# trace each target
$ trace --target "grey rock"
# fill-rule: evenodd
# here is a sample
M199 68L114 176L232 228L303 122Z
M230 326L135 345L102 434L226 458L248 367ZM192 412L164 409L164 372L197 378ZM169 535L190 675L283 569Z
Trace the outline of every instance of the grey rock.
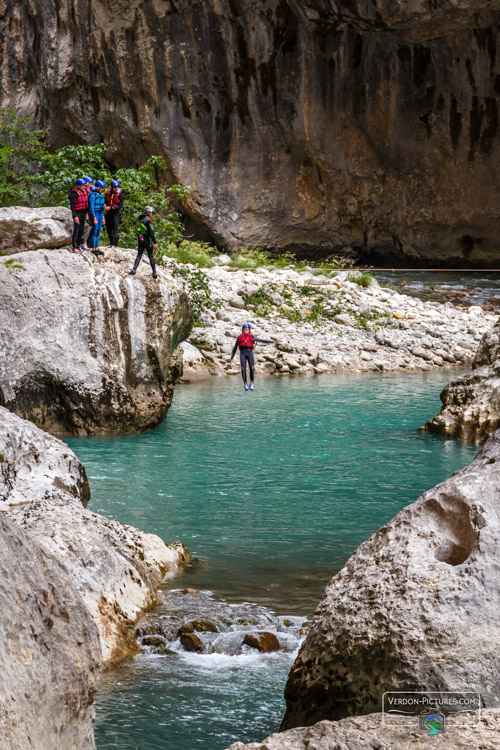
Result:
M352 326L353 324L352 318L348 314L344 313L340 313L342 314L337 314L335 317L335 321L340 324L343 325L348 326Z
M486 444L471 464L424 494L414 503L406 507L359 548L329 584L314 616L310 630L291 671L286 688L287 710L282 729L380 710L383 691L464 689L480 692L485 707L494 707L500 704L500 624L498 618L500 587L498 564L500 553L500 434L499 430Z
M370 305L365 302L361 302L363 303L360 303L358 308L359 314L363 316L368 318L370 317L372 313L372 309Z
M364 361L372 361L373 358L371 353L367 351L362 351L360 354L360 359Z
M215 266L223 266L227 265L232 262L231 261L231 256L230 256L226 254L222 254L212 258L212 261Z
M245 302L243 298L238 295L234 295L230 297L228 301L230 306L239 309L244 309L245 307Z
M95 717L95 697L100 668L98 631L80 595L73 589L68 572L55 557L40 547L32 535L0 512L0 610L2 614L0 621L0 691L2 707L0 715L0 746L6 750L67 750L72 747L81 750L94 750L93 726Z
M231 322L232 319L230 314L226 311L222 309L220 309L216 311L216 316L217 320L220 320L226 322Z
M49 207L37 208L15 207L0 207L0 252L6 255L16 254L20 252L42 248L60 248L71 243L73 227L73 221L70 209L65 207Z
M427 350L422 348L423 347L412 347L410 351L413 356L424 359L428 359L430 355L429 354Z
M451 437L482 442L500 426L500 319L493 329L484 336L472 365L472 371L453 380L441 393L442 408L439 414L423 426L425 430ZM461 353L457 351L455 355L457 359L462 359Z
M369 352L375 352L379 349L376 343L372 341L363 341L361 345L364 351Z
M180 373L180 361L174 350L189 333L192 321L188 300L179 282L163 269L158 269L159 279L154 281L144 262L135 276L129 276L132 260L131 251L118 249L98 260L88 254L76 255L63 249L29 251L15 257L24 268L9 272L4 260L0 259L0 380L0 400L11 410L55 434L82 434L136 431L157 425L164 418L171 402L174 383Z
M296 370L300 369L300 365L295 359L291 358L287 358L286 360L286 364L287 364L290 370Z
M90 496L84 470L77 458L64 443L40 430L30 423L0 407L0 476L7 488L0 497L0 518L6 515L29 534L32 544L58 561L67 572L72 596L80 595L90 616L96 624L101 642L96 653L107 666L139 650L131 629L138 617L156 603L156 592L165 576L175 572L189 554L179 543L167 547L159 537L145 533L94 513L84 507Z
M428 750L430 743L427 734L420 732L416 726L384 726L380 714L370 714L363 716L349 717L336 722L322 721L308 727L302 727L271 735L262 741L246 744L239 742L233 744L226 750ZM437 746L443 750L497 750L500 745L500 711L496 709L483 709L480 713L454 718L452 724L446 725L445 734L440 737L433 738Z

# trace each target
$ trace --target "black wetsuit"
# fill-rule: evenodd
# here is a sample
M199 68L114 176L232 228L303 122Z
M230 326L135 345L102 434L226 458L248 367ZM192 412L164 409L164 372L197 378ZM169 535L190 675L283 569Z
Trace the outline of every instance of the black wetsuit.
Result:
M120 212L122 209L125 198L125 194L122 189L119 195L117 207L113 206L109 210L105 212L105 224L111 246L118 247L119 235ZM112 194L112 196L116 194Z
M79 223L74 222L73 227L72 244L73 248L77 248L81 247L85 230L85 222L88 209L77 210L75 206L78 196L75 190L70 193L70 204L73 220L78 217Z
M133 273L135 273L141 260L144 250L147 251L151 267L153 272L153 276L156 276L156 269L154 257L154 246L156 243L156 239L153 228L152 222L147 214L142 214L138 219L142 224L145 227L146 233L138 235L138 252L133 269Z
M240 348L240 362L243 381L246 385L246 376L247 362L250 376L250 381L253 382L254 378L254 360L252 347L248 346L241 346L239 342L240 337L238 337L232 351L231 359L233 359L237 349ZM253 343L273 344L275 341L261 339L253 337Z

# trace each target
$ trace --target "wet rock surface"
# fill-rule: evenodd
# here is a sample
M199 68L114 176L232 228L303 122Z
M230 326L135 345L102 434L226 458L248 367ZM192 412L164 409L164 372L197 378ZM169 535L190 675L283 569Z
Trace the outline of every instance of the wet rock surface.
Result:
M233 744L226 750L424 750L429 747L430 741L426 733L419 731L416 726L394 727L383 727L380 713L364 716L350 717L337 722L322 721L311 727L299 728L272 735L261 742L246 744L239 742ZM445 750L452 748L459 750L496 750L500 742L500 709L488 709L469 718L455 719L456 725L446 727L445 734L431 738L435 747Z
M498 323L484 336L472 365L472 371L452 381L441 394L442 406L441 412L423 426L427 431L457 438L482 442L500 427L500 323Z
M245 635L243 642L243 645L245 645L255 649L261 652L267 653L280 650L280 644L278 639L274 634L266 632L259 632L254 635L250 634Z
M85 508L90 494L84 470L77 458L64 443L40 430L0 406L0 473L3 483L0 487L0 518L5 514L28 534L32 544L59 562L66 572L70 587L69 596L78 596L96 625L99 636L97 655L104 664L114 663L139 650L133 631L133 625L141 614L157 602L156 591L166 576L176 573L180 564L188 558L187 550L180 544L167 545L158 537L104 517Z
M73 228L73 222L70 208L58 206L54 207L29 208L23 207L0 207L0 252L5 255L10 255L29 250L36 250L40 248L60 248L71 243Z
M231 0L101 3L64 1L57 4L28 0L13 12L11 0L4 0L0 11L5 13L0 39L6 71L0 82L0 103L33 115L47 130L50 145L106 142L110 160L118 166L134 164L152 154L164 155L173 180L195 187L189 207L192 229L229 247L240 245L298 249L310 255L346 249L367 257L421 264L438 259L441 264L494 264L497 257L498 221L496 207L498 184L497 90L500 61L495 30L500 14L498 1L472 0L461 3L346 2L278 0Z
M98 260L89 254L79 255L60 250L40 250L18 254L15 259L21 268L9 267L7 260L0 260L0 306L4 312L0 319L0 401L9 409L54 434L96 434L139 431L156 425L164 418L171 402L174 383L181 371L175 347L189 334L192 319L187 298L180 285L165 271L159 268L159 280L154 281L143 263L134 277L128 275L134 252L118 248Z
M500 485L500 434L497 430L470 465L427 492L361 545L345 566L330 582L312 620L311 629L291 670L285 692L287 707L282 729L381 710L381 699L385 691L410 690L444 691L464 686L479 693L485 707L497 707L500 702L499 662L500 632L497 614L499 595L498 557L500 552L500 522L498 496Z
M206 269L217 310L204 312L203 326L194 329L182 352L184 367L183 382L193 382L227 374L239 374L240 368L238 352L231 368L229 361L233 346L244 322L251 322L255 336L273 341L270 345L257 344L255 354L256 374L290 375L347 372L417 370L466 366L471 362L483 334L491 330L498 318L496 312L486 312L479 306L461 307L450 302L444 304L432 301L424 301L381 286L374 280L366 288L355 281L361 277L357 272L334 272L329 276L318 276L308 270L258 268L241 270L225 266ZM229 301L238 290L245 301L245 309L235 309Z
M70 748L95 750L93 727L95 716L94 702L100 667L98 631L80 595L73 589L68 572L58 559L40 546L27 530L22 529L2 512L0 516L0 607L2 615L0 619L0 693L1 697L0 728L0 747L10 750L44 749L63 750Z

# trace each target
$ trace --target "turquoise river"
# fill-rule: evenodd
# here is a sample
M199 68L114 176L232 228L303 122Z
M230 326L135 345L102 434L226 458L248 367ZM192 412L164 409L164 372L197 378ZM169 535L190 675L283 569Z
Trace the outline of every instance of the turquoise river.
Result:
M256 741L277 729L284 709L283 691L287 675L303 636L302 624L313 612L327 580L340 569L357 546L420 494L472 460L475 447L419 432L416 428L439 410L439 393L454 373L447 372L416 374L326 376L306 378L261 378L254 393L244 393L239 378L221 379L205 384L178 387L167 419L157 429L139 435L101 438L74 438L67 441L86 466L92 490L91 509L161 536L167 542L181 540L197 559L181 576L168 582L162 591L162 604L144 619L164 633L174 632L181 623L200 616L213 620L219 633L201 633L205 648L203 655L184 652L173 635L166 655L149 652L146 646L136 659L104 674L98 697L96 739L98 750L224 750L233 740ZM241 645L245 633L263 629L276 633L283 648L275 654L259 654ZM181 594L184 587L196 588L200 594Z

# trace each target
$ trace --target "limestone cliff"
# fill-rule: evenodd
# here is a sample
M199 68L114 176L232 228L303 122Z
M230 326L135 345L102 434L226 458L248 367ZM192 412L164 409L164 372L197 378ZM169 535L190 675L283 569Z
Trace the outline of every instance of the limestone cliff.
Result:
M63 249L18 253L14 261L0 260L0 400L10 410L55 434L85 434L135 431L154 426L164 418L171 402L173 387L179 368L176 347L189 333L192 321L188 300L180 284L162 269L158 270L159 280L152 280L150 269L143 263L134 277L128 275L133 259L132 251L119 249L98 260L89 254L77 255Z
M443 406L439 414L422 427L427 431L452 437L482 442L500 426L500 322L497 322L493 329L484 335L472 366L472 371L455 379L442 391L441 398Z
M100 1L0 0L0 102L32 115L46 128L51 145L105 141L114 164L135 163L153 153L164 154L172 178L195 188L189 208L192 229L231 248L240 244L299 249L311 256L351 246L366 257L417 264L496 264L500 222L496 198L499 186L498 98L500 94L499 0L381 1L345 0L128 0Z

